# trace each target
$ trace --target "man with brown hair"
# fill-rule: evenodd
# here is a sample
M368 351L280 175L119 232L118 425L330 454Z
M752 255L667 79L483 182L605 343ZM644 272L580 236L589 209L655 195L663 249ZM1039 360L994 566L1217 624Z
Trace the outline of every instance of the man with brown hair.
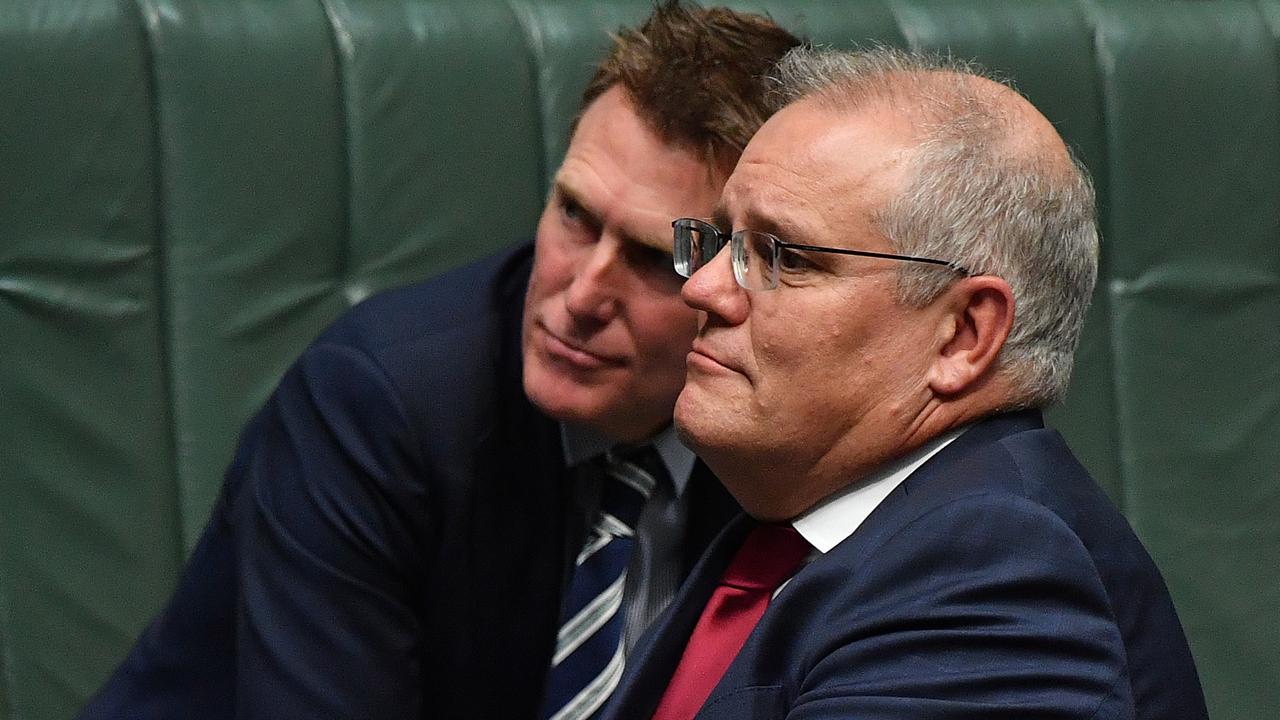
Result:
M376 296L337 322L305 352L245 431L214 514L170 605L148 629L122 667L82 714L82 718L384 718L588 718L594 715L617 681L627 648L664 604L733 505L669 427L696 319L678 297L682 280L671 270L670 221L681 215L707 216L739 152L768 113L758 77L797 40L764 17L667 2L638 30L623 30L591 83L533 242L427 282Z

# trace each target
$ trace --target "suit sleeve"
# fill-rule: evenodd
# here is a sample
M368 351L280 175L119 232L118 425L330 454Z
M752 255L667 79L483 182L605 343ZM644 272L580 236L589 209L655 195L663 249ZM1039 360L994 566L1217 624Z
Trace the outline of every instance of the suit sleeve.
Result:
M237 614L237 717L258 719L418 717L420 710L419 615L416 611L428 513L424 463L394 384L370 356L352 347L320 343L310 348L288 374L261 413L248 428L232 472L241 475L232 514L241 604Z
M982 495L958 499L921 515L880 544L860 563L822 576L816 621L805 626L825 633L802 681L788 719L801 720L856 718L866 720L946 719L1120 719L1133 717L1123 647L1105 592L1089 555L1076 535L1056 515L1018 497Z

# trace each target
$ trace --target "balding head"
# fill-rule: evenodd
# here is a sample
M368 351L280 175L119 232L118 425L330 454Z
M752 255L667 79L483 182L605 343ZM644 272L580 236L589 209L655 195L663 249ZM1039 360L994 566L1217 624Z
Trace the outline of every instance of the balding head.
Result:
M985 139L1004 144L1006 150L1016 153L1029 153L1071 164L1070 154L1051 123L1036 108L1013 88L983 73L973 65L959 61L883 48L857 53L841 53L803 48L790 53L774 70L772 99L775 110L803 99L843 112L855 112L875 106L887 106L915 128L917 142L925 142L947 128L953 135L966 131L985 134Z
M1005 407L1044 406L1060 398L1069 382L1072 359L1096 277L1098 243L1093 190L1087 176L1048 119L1014 89L964 62L884 48L852 54L803 48L784 57L771 76L777 106L813 102L838 115L878 111L898 121L914 147L906 159L902 190L877 213L877 224L894 250L907 255L948 258L975 272L1003 277L1013 289L1017 311L1011 334L1000 355L999 370L1013 389ZM934 300L953 278L929 265L903 264L898 287L900 302L919 307Z

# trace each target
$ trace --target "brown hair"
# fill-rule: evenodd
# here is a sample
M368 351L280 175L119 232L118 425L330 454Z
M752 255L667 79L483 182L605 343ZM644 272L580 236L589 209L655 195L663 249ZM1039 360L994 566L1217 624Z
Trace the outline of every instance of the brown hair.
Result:
M681 0L664 0L639 29L619 28L608 56L598 66L583 95L582 110L612 86L621 84L642 120L666 142L701 151L712 165L730 168L754 133L770 114L763 77L787 51L802 41L763 15L739 12L721 7L705 9Z

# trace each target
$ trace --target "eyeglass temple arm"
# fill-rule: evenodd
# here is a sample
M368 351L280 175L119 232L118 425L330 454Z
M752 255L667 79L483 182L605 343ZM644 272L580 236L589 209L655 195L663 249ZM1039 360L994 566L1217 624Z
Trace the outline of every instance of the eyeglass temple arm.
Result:
M790 243L785 241L777 240L777 244L783 248L839 254L845 255L899 260L932 264L947 267L968 277L973 274L966 268L956 263L938 259L879 252L827 247Z

